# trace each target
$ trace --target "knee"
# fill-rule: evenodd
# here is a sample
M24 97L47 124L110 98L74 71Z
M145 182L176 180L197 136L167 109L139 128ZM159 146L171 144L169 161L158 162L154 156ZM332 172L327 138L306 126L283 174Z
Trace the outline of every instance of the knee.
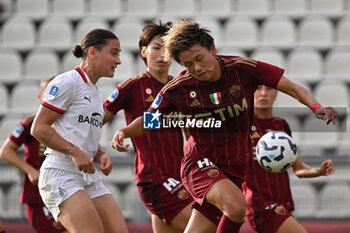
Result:
M225 204L223 209L222 212L231 219L235 221L236 222L243 222L246 214L246 202L245 198L241 198L238 200L234 200L230 202Z

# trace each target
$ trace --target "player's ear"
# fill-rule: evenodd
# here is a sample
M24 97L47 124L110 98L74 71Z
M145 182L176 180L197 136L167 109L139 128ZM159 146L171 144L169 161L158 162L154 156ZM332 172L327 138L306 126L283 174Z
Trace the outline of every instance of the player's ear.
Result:
M90 46L88 50L88 53L89 57L94 58L96 57L96 50L97 50L94 46Z
M212 54L212 55L216 55L216 48L214 42L212 45L211 43L210 50Z
M142 58L146 58L146 54L147 56L146 51L147 47L146 46L142 46L140 54Z

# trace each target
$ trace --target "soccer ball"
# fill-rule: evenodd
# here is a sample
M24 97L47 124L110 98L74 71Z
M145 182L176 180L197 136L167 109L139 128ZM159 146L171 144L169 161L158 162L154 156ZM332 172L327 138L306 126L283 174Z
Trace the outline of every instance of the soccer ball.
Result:
M266 170L270 172L276 173L285 171L295 162L297 155L297 147L294 141L287 133L279 131L270 131L261 137L258 142L256 148L256 152L257 160L262 167Z

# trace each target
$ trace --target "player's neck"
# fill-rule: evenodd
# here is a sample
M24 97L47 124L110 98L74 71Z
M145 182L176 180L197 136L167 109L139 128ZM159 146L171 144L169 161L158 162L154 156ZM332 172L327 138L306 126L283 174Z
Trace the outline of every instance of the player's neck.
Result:
M168 82L168 72L156 72L150 69L147 69L147 70L151 75L154 78L160 82L164 84Z
M263 119L267 119L272 118L272 108L254 108L254 114L258 117L256 118Z

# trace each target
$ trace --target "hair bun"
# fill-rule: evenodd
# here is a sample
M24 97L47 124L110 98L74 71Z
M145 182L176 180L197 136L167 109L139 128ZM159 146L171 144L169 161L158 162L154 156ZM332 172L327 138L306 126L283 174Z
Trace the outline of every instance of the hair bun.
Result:
M80 45L76 45L72 50L73 55L78 58L82 57L83 55L83 51Z

